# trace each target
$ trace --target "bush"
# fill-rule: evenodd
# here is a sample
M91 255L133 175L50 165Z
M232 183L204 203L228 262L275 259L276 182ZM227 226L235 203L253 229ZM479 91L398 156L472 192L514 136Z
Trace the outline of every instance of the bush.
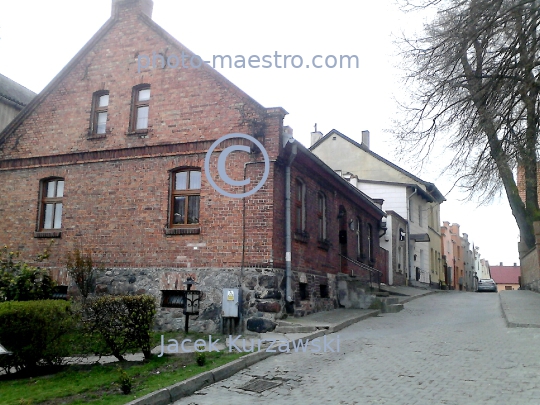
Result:
M10 251L6 245L0 251L0 301L18 301L41 300L51 298L56 284L52 279L48 272L38 267L31 266L25 262L18 259L20 252L14 251ZM34 260L41 262L49 256L47 249Z
M120 387L122 391L125 395L128 395L131 391L132 387L132 383L131 379L126 372L119 367L117 369L120 375L117 381L117 384L121 386Z
M78 249L74 249L73 253L69 253L66 258L66 266L69 274L77 286L84 300L86 300L89 294L93 291L95 283L95 271L91 255L83 253Z
M57 365L62 364L63 357L69 355L69 346L66 334L76 326L76 318L71 311L69 302L61 301L46 300L45 301L9 302L0 303L0 343L13 354L0 356L0 365L7 373L12 366L18 371L24 370L31 371L41 365Z
M128 352L142 351L146 359L151 358L151 335L156 309L155 299L149 295L139 295L137 296L105 296L89 300L85 306L85 322L87 333L103 341L108 349L108 352L95 353L99 355L113 355L120 360L124 360L123 355Z
M203 366L206 364L206 354L203 352L198 352L196 356L196 361L198 365L202 367Z

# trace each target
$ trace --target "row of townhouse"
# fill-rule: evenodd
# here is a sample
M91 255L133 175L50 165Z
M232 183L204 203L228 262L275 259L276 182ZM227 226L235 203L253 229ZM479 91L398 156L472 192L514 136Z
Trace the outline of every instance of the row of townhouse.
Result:
M388 251L388 273L385 281L392 285L429 286L439 288L447 283L443 255L441 250L442 242L440 227L440 205L446 200L434 184L421 179L370 150L370 131L362 131L362 142L359 143L334 129L324 136L319 131L311 134L312 145L309 149L354 186L376 200L381 201L383 210L387 213L386 231L380 242L382 247Z
M467 233L460 234L460 225L456 223L451 224L446 220L441 227L442 244L441 248L443 253L443 264L445 271L445 278L448 286L452 289L467 291L476 291L478 286L478 280L491 278L489 262L485 259L481 257L478 246L471 244Z
M381 246L389 235L382 220L387 216L379 203L342 178L329 165L294 139L291 129L282 124L287 113L282 107L265 108L205 63L197 69L158 68L138 71L138 55L166 55L186 53L195 55L152 20L152 0L112 0L112 16L63 69L0 133L0 244L12 246L28 258L37 255L54 240L48 265L55 278L70 295L76 291L65 270L65 254L77 247L92 253L95 261L105 267L96 280L95 293L150 293L159 301L158 328L175 330L184 324L183 306L188 278L198 283L192 288L201 292L200 311L191 329L212 332L223 322L223 299L238 303L238 312L230 314L236 325L261 332L272 329L283 316L298 316L342 306L351 285L368 284L388 274L388 251ZM414 259L421 269L417 281L430 280L423 272L429 256L427 247L423 257ZM434 199L418 185L409 200ZM254 193L240 198L254 183L261 187ZM397 226L404 214L396 210L395 216ZM216 144L225 134L237 135ZM414 232L428 234L414 227Z
M312 132L310 149L342 177L375 200L380 201L387 215L386 222L387 229L380 242L382 248L388 251L388 272L384 281L391 285L400 285L427 286L469 291L476 291L479 279L491 278L489 262L481 257L478 246L470 243L468 233L460 234L460 225L447 222L440 223L440 206L446 200L434 184L423 180L385 159L370 149L370 131L362 131L362 143L357 142L336 130L332 130L324 136L319 132Z

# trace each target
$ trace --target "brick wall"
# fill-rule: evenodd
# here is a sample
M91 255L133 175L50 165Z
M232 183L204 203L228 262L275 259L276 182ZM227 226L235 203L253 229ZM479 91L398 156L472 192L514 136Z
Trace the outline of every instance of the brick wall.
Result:
M136 269L141 274L152 268L194 270L204 268L217 272L224 268L284 268L285 222L285 162L287 157L281 143L285 111L280 108L264 108L211 68L203 67L199 69L157 68L137 72L137 55L194 53L185 48L145 16L126 9L115 19L111 19L31 104L24 114L4 132L0 148L0 244L8 244L21 251L26 258L32 257L49 245L49 239L40 237L38 223L40 180L59 176L65 180L61 233L55 239L48 264L61 280L66 253L76 247L92 252L96 263L112 269L120 279L130 273L120 269ZM292 185L297 177L306 183L307 230L309 239L293 241L293 260L295 299L299 292L299 280L306 276L310 300L300 304L304 313L334 307L336 303L333 275L349 269L340 265L339 230L347 234L346 254L356 260L356 238L347 221L359 217L373 227L375 260L366 264L380 266L378 237L380 213L306 155L307 151L301 149L292 167ZM212 188L206 179L204 160L208 148L218 137L235 132L251 134L263 144L271 159L269 179L257 193L243 200L223 196ZM166 233L169 211L171 170L182 167L201 168L200 233L174 236ZM255 183L262 178L264 165L260 153L233 152L227 160L226 171L232 179L249 178ZM151 89L148 132L132 135L129 128L133 86L149 83ZM101 90L109 91L107 134L103 137L89 137L93 93ZM327 196L328 244L322 249L317 240L317 194L320 190ZM229 186L216 177L217 154L229 143L220 144L209 166L219 186L230 192L242 192L242 188ZM328 285L329 298L320 300L320 284ZM347 215L338 221L341 206ZM100 290L109 291L105 282ZM275 289L284 289L281 281Z

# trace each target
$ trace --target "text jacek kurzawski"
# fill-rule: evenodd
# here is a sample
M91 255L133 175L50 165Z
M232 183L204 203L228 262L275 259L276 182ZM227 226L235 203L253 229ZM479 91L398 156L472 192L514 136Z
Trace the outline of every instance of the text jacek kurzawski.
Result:
M263 346L262 350L270 353L285 352L301 352L305 353L334 352L339 352L339 334L334 338L330 338L326 335L321 338L311 339L300 339L289 342L290 341L271 339L241 339L241 335L234 337L230 335L226 342L226 347L228 347L228 352L250 352L261 351L261 346L265 343L270 344L265 349ZM164 353L172 353L207 352L220 352L217 346L220 339L213 340L210 334L208 340L202 339L198 339L193 342L193 350L185 346L193 341L190 339L185 339L179 342L175 339L169 339L166 346L164 340L164 335L161 335L161 353L157 357L162 357Z

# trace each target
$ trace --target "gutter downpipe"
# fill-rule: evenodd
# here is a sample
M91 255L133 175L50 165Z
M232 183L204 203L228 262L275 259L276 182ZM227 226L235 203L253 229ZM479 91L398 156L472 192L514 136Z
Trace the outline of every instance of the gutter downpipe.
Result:
M297 144L293 143L290 156L287 163L285 175L285 202L286 206L285 215L285 228L286 236L285 234L286 254L285 258L286 266L286 302L289 303L293 302L291 280L292 282L292 271L291 258L292 254L291 219L291 165L297 154Z
M407 282L409 285L412 275L411 271L412 267L410 249L410 217L411 213L410 206L410 202L412 197L417 194L417 187L413 185L414 192L408 197L407 202L407 256L408 270L409 276Z

